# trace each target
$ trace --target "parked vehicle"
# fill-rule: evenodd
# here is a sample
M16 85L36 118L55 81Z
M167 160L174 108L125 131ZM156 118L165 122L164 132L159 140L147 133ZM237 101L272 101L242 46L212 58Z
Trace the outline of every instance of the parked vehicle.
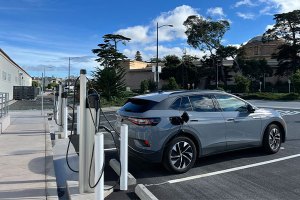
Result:
M138 96L129 99L125 105L117 112L117 117L116 128L120 128L120 125L126 123L129 127L129 154L138 157L150 162L162 162L166 169L176 173L184 173L193 167L197 157L205 156L218 153L240 149L262 146L265 151L270 154L278 152L282 143L285 142L286 134L286 123L277 111L269 109L258 108L246 101L234 95L221 91L175 91L171 92L161 92Z

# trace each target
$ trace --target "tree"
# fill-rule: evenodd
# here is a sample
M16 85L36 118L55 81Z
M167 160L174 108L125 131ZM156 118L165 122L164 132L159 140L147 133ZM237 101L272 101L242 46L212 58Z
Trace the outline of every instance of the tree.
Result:
M135 56L135 60L138 61L143 61L142 58L140 51L137 51Z
M241 93L249 92L250 80L245 77L246 76L240 75L236 75L235 78L236 87L238 92L243 92Z
M179 87L174 77L170 77L168 81L168 84L164 85L163 85L162 89L165 90L175 90L179 88Z
M286 42L279 47L279 52L273 56L277 58L279 67L277 74L282 75L289 75L296 72L296 70L300 68L300 59L299 55L300 51L300 10L296 10L287 13L277 14L274 15L274 19L276 22L273 28L267 30L263 35L263 41L266 42L274 40L282 40Z
M146 92L149 88L149 81L147 80L143 80L140 85L140 92L142 93L146 93Z
M36 81L32 81L32 86L35 87L39 87L39 83Z
M99 65L104 67L104 69L97 67L93 74L94 79L96 88L101 90L103 95L108 99L106 100L111 100L111 96L119 96L125 88L124 78L125 74L125 69L120 65L120 61L128 58L117 50L117 43L121 41L123 44L130 39L120 35L107 34L103 36L104 43L98 44L99 49L94 49L91 51L99 57L95 60L101 64Z
M177 56L173 55L169 55L164 58L165 60L165 66L162 70L161 76L160 76L163 80L167 80L171 78L172 77L174 77L177 83L181 83L181 87L183 88L187 87L187 83L193 84L191 83L197 84L199 80L200 76L199 72L200 72L194 63L198 58L188 55L184 55L181 59Z
M189 16L183 24L187 28L186 32L185 32L188 38L187 43L193 47L202 50L208 50L212 56L213 54L213 50L215 50L219 48L221 44L221 40L223 37L226 31L229 30L229 22L225 20L213 21L204 18L200 16L191 15L193 16Z
M264 76L265 73L268 76L272 76L273 72L272 68L268 65L266 60L265 59L257 60L242 60L242 59L238 62L240 62L240 66L242 74L250 79L254 81L260 80L260 78Z
M230 25L228 21L224 20L214 21L209 20L211 19L204 19L204 18L200 16L192 15L193 16L189 16L183 24L186 28L186 32L185 32L188 38L187 43L196 49L203 51L207 50L210 54L210 56L212 60L211 70L217 69L216 68L216 63L217 59L215 54L214 53L221 45L221 41L226 31L229 30Z
M300 70L298 69L293 75L291 81L292 79L292 82L294 86L296 92L300 93Z

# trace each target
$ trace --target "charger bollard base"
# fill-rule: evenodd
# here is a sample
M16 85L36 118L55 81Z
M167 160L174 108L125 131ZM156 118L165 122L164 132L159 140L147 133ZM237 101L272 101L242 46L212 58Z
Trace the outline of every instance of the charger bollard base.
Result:
M79 182L77 181L66 181L67 193L67 198L70 200L95 200L95 194L93 193L80 193L79 190ZM105 188L104 194L104 198L108 197L113 191L113 189L108 185L104 185L104 190Z

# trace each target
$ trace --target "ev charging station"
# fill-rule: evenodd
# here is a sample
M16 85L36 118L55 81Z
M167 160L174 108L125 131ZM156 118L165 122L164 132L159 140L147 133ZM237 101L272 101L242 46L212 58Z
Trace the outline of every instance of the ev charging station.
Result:
M88 94L86 71L85 69L81 69L79 78L80 82L80 91L79 106L77 106L77 133L79 136L79 177L78 188L80 194L95 192L95 199L100 200L112 192L112 187L110 187L109 191L105 194L104 179L104 135L108 132L99 132L100 106L100 98L96 91L94 94ZM120 190L127 190L128 186L128 126L122 124L120 132L120 162L121 164L118 172L114 169L120 177ZM55 117L59 126L59 132L62 132L62 139L68 138L68 117L67 92L64 92L62 84L59 84L57 96L55 99L56 110Z
M90 193L94 191L89 185L99 182L95 188L95 194L96 199L104 199L104 169L102 169L104 165L104 136L105 132L98 132L98 128L99 126L98 121L100 114L98 102L99 102L99 95L87 95L87 85L86 70L82 69L80 72L80 109L78 109L80 114L79 119L79 184L79 193ZM121 144L120 155L121 165L120 190L127 190L128 166L128 126L124 124L121 128ZM94 143L95 144L94 153L94 162L91 163L92 152ZM101 176L101 179L98 181Z

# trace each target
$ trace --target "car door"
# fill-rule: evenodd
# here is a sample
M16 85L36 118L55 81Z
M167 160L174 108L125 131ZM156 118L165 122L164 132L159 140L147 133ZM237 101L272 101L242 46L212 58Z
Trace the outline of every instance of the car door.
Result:
M244 101L233 96L225 94L216 94L215 97L221 110L222 110L222 114L226 122L226 130L227 128L226 134L227 150L231 150L234 149L254 146L258 145L260 141L261 126L261 118L255 112L251 113L246 109L248 104Z
M226 150L226 141L225 139L226 127L224 119L220 111L217 110L212 99L210 95L189 95L191 96L182 97L181 106L181 110L187 111L190 119L187 124L189 126L194 130L195 130L200 140L202 148L202 155L214 153Z

